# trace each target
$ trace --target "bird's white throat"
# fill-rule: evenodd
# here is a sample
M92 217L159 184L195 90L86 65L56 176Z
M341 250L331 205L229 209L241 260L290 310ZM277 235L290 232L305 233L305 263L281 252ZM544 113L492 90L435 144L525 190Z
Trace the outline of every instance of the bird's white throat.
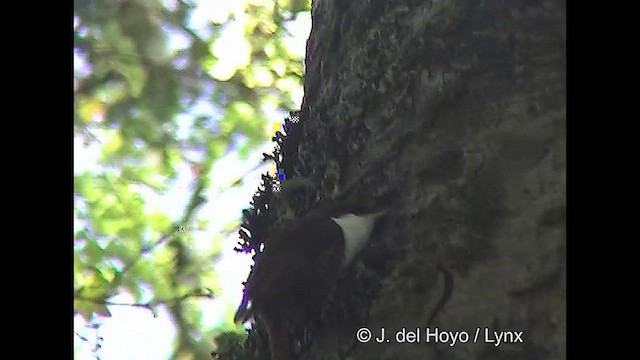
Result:
M345 240L345 265L349 264L355 256L369 240L374 227L375 220L384 213L375 213L373 214L361 215L347 214L336 218L332 218L341 228L343 232Z

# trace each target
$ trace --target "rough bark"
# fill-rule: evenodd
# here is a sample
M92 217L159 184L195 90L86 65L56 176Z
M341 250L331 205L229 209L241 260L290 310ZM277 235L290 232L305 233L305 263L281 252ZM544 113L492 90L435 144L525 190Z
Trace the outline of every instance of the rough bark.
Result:
M295 335L299 359L562 359L566 357L565 260L565 2L560 0L480 1L321 0L314 5L313 24L306 61L305 96L299 120L283 147L283 165L290 177L303 176L318 186L316 193L297 205L303 209L321 198L334 198L353 183L366 201L392 209L390 219L380 226L377 236L339 283L316 322L303 325L306 335ZM467 343L427 343L425 329L469 333ZM499 344L486 341L484 330L522 332L522 341ZM391 342L380 344L373 340L364 344L356 341L356 330L367 326L376 338L383 326ZM398 343L393 337L401 329L421 332L420 344ZM448 301L429 324L430 315L442 297ZM444 281L446 272L452 274L453 284ZM447 299L447 285L452 285L451 297ZM480 337L474 342L476 329L481 328Z

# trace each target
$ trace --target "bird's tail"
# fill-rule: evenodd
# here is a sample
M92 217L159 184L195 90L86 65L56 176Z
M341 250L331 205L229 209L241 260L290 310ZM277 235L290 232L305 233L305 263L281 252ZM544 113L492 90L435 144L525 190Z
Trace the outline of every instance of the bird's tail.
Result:
M246 292L245 293L241 302L234 316L234 323L239 323L241 324L245 322L250 318L252 317L252 314L251 307L248 300Z
M263 321L268 333L271 356L271 360L291 360L292 354L289 339L288 329L285 325L285 321L281 314L269 314L261 313L257 316Z

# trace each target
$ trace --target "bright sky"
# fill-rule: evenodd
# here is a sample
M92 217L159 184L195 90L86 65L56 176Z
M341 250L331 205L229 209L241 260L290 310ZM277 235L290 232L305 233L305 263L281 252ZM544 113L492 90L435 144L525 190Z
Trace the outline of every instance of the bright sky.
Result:
M144 309L120 306L110 306L112 317L104 319L99 329L99 336L104 338L98 354L101 360L157 360L166 359L172 351L175 328L164 307L159 307L158 317L154 318L150 311ZM214 266L220 277L221 295L214 299L200 299L203 311L203 326L208 327L220 324L225 313L239 304L242 296L242 283L249 271L250 257L237 254L233 249L239 240L236 232L224 240L221 261ZM242 209L247 207L260 182L260 175L268 170L269 166L264 166L246 175L242 186L226 190L220 194L216 188L208 189L208 198L217 193L214 201L207 202L199 211L200 216L205 213L210 223L207 232L197 232L193 234L197 244L209 245L213 235L221 233L224 225L239 219ZM231 2L223 0L202 1L192 14L189 26L209 37L208 21L224 22L231 13L240 23L242 19L236 15L242 13L243 1ZM261 160L263 151L270 154L273 144L267 143L252 153L246 161L241 161L234 152L215 163L211 177L216 185L223 186L245 174ZM144 197L148 205L158 207L174 219L178 219L186 206L188 190L193 179L189 167L179 169L179 177L175 187L162 197L151 193ZM74 140L74 173L97 170L96 161L100 153L100 143L85 147L80 138ZM310 31L310 19L308 15L289 23L287 27L293 36L288 45L291 51L303 55L306 40ZM76 360L92 360L96 358L92 351L92 345L74 336L74 345L76 349ZM96 338L95 331L88 328L80 315L74 318L74 331L92 341ZM236 55L242 51L242 43L226 41L224 54ZM168 45L173 49L185 46L184 39L181 35L172 33ZM271 123L266 126L272 131L274 122L282 122L285 114L274 111L268 115ZM90 71L80 57L74 56L74 69L84 72ZM112 302L131 303L134 299L126 293L112 298ZM227 69L234 66L234 59L221 59ZM298 106L302 96L301 90L294 98ZM236 36L232 31L238 25L230 25L229 37ZM170 8L175 1L162 0ZM225 204L224 211L220 210L219 204ZM216 109L200 109L212 112ZM240 48L234 49L236 43ZM224 72L222 68L216 71Z

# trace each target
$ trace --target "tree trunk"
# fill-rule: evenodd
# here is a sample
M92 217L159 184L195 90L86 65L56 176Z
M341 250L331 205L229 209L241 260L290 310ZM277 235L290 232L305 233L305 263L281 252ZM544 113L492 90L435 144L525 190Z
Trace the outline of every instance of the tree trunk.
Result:
M560 0L481 1L319 0L314 4L312 33L308 41L304 98L299 124L283 147L287 174L306 177L317 185L320 197L333 198L352 183L375 204L388 206L392 215L338 284L317 325L309 326L309 338L297 352L299 359L561 359L566 357L565 268L565 2ZM357 329L369 328L374 338L365 343L356 341ZM377 343L382 327L389 342Z

